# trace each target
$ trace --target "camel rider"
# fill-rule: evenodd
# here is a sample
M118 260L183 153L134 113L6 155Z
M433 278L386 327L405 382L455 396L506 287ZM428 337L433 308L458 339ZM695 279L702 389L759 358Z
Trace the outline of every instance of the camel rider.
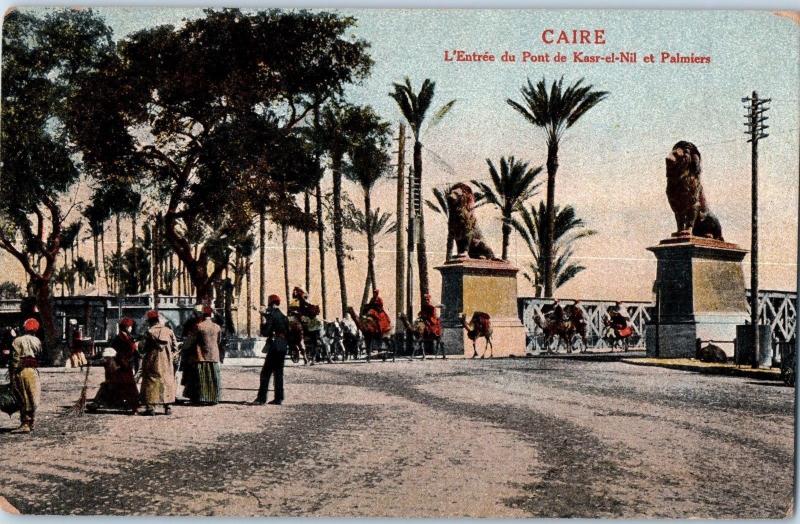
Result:
M575 300L571 310L570 320L572 321L577 333L581 336L581 338L585 347L587 343L587 323L585 313L580 300Z
M560 303L559 299L554 299L553 303L552 312L552 319L554 322L561 323L565 321L565 317L564 310Z
M374 318L378 325L382 334L387 334L391 329L391 321L384 309L382 298L379 295L379 290L375 288L372 298L365 308L366 310L366 315Z
M292 293L292 298L287 311L290 316L294 316L298 318L303 326L304 336L304 346L308 346L307 349L311 351L312 363L319 358L331 363L332 361L325 345L322 340L322 333L324 326L319 316L320 311L318 306L309 302L307 293L300 286L294 286Z
M426 334L430 334L434 338L440 337L442 333L441 322L437 314L436 307L431 302L431 295L427 292L423 298L423 302L417 317L424 321L426 328Z

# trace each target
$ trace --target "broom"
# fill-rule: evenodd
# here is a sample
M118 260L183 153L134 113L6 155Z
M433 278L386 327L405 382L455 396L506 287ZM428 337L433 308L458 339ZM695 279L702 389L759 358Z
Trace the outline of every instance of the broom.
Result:
M90 370L90 366L87 362L83 386L81 390L81 394L79 398L72 407L70 411L71 414L79 416L83 415L85 411L87 401L87 397L88 383Z

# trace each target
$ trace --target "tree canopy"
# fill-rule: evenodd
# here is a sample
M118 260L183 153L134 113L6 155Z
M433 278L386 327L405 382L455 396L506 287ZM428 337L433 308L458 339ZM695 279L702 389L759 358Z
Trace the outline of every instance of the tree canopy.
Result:
M250 14L228 9L220 11L207 10L204 18L188 21L181 28L165 25L135 33L119 44L119 53L105 62L102 69L82 83L80 94L74 98L70 109L84 120L73 128L86 162L98 180L143 183L167 204L164 219L166 237L188 270L200 298L207 298L211 284L226 266L232 238L242 239L252 221L254 210L260 209L281 219L310 223L293 201L284 195L311 187L319 179L319 168L300 130L313 109L328 98L339 96L346 84L359 81L371 68L366 42L345 36L355 20L330 13L267 11ZM209 232L196 257L186 236L197 229Z
M70 213L61 209L65 193L80 179L80 166L74 154L68 103L75 95L76 86L113 55L114 49L110 29L90 10L62 10L39 18L12 9L4 19L2 75L2 113L0 199L0 246L19 261L28 275L43 322L46 342L50 358L56 357L53 341L54 326L49 299L49 288L54 275L56 258L60 250L64 248L65 221Z

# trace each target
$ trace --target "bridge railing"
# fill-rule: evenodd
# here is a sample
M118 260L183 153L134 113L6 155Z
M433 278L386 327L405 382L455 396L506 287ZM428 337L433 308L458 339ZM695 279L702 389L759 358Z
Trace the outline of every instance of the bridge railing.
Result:
M552 304L552 299L529 297L523 297L518 299L518 310L522 321L526 329L526 352L532 352L544 349L544 336L541 329L539 329L534 320L535 314L543 318L542 307ZM602 321L603 316L609 307L615 305L615 301L605 300L581 300L580 304L587 322L587 341L589 349L610 349L608 344L603 338L605 327ZM645 325L650 319L650 314L648 310L653 304L649 302L635 301L623 303L630 317L634 332L630 340L629 348L644 349L644 342ZM560 299L563 305L573 304L575 299L566 299Z
M770 325L772 331L773 347L796 340L797 326L797 291L761 290L759 294L759 312L761 325ZM534 314L542 315L542 307L553 303L551 299L528 297L518 298L518 310L526 331L527 350L530 352L543 349L544 338L541 330L535 325ZM608 348L608 344L601 338L604 331L602 316L609 306L614 305L615 301L581 299L581 305L585 313L589 348ZM631 348L644 349L645 324L650 320L650 312L654 306L652 302L635 301L623 303L631 319L634 331L631 341ZM560 299L563 305L572 304L574 299ZM750 309L749 297L751 293L747 290L747 308L748 314Z

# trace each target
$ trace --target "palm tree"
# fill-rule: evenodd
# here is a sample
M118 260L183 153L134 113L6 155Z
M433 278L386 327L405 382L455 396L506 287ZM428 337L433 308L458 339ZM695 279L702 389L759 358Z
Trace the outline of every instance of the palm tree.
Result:
M447 221L449 218L449 208L446 196L449 190L449 186L442 189L438 187L433 187L432 190L434 196L434 200L426 199L425 202L426 206L433 211L442 215ZM449 260L452 255L452 250L454 243L454 239L448 227L448 234L446 244L446 255L445 260Z
M354 229L372 239L372 248L373 258L370 260L361 303L362 307L367 301L369 295L370 285L373 291L377 286L376 274L374 267L374 254L375 250L385 236L396 232L397 228L397 224L391 212L382 212L380 206L373 211L370 211L369 215L356 210L353 217Z
M555 250L554 248L555 263L553 269L555 289L560 287L586 268L581 265L571 262L575 244L579 239L595 235L596 231L587 228L585 222L576 216L575 208L568 205L561 209L556 205L556 217L554 229ZM541 296L545 279L544 253L547 242L543 233L546 229L547 211L545 204L540 201L538 208L533 204L529 209L523 207L519 212L519 217L514 217L511 222L514 228L524 240L533 258L529 266L530 272L522 273L535 288L537 297Z
M554 262L555 223L556 219L554 198L555 190L555 179L558 168L558 156L560 142L565 132L593 107L606 98L608 91L593 91L593 85L583 85L583 78L563 89L563 77L557 81L553 81L549 93L544 78L534 86L529 79L521 91L524 102L519 103L509 98L507 103L533 125L545 131L547 144L547 225L546 242L544 254L544 292L546 297L552 297L554 278Z
M380 119L370 106L361 107L349 105L339 105L331 103L322 110L320 123L316 131L328 154L333 178L333 229L334 245L342 308L342 316L346 316L348 311L345 263L344 227L342 203L342 177L344 173L345 155L353 148L354 144L364 140L379 129Z
M421 187L423 178L421 133L424 120L433 100L436 84L429 79L425 79L418 93L414 92L410 79L406 77L404 83L393 83L394 91L388 95L394 99L411 128L414 139L413 164L413 171L417 183ZM420 207L418 216L419 224L418 248L417 253L421 297L429 292L428 266L424 224L424 209ZM452 100L436 111L430 123L429 127L439 122L455 104L455 100Z
M94 266L99 274L100 265L100 243L105 227L105 223L109 216L108 209L99 202L94 200L85 208L83 213L87 220L90 229L93 245Z
M526 201L536 193L541 183L536 179L542 170L541 166L529 169L528 164L517 160L512 156L507 159L501 156L499 173L490 159L486 159L492 181L491 185L476 180L472 182L478 189L487 202L499 208L502 216L502 259L507 261L509 241L512 230L512 219L514 214L522 209Z
M377 120L374 127L364 129L365 135L356 137L349 152L350 164L345 171L345 175L352 181L361 186L364 194L364 215L365 222L363 230L367 238L368 263L366 280L361 305L366 303L369 287L374 291L377 285L374 267L375 247L374 231L371 222L373 215L371 207L371 193L374 186L380 179L389 173L391 160L388 152L390 127L388 123Z

